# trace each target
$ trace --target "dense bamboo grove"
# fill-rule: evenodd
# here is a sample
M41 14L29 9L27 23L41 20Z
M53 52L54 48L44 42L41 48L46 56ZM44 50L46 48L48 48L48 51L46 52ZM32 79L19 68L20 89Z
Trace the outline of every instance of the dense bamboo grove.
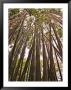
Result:
M9 38L8 44L9 48L9 80L12 81L62 81L63 77L62 73L63 67L62 49L63 48L62 41L63 43L62 35L63 31L62 22L62 13L61 9L21 9L23 10L17 9L9 9L9 34L8 38Z

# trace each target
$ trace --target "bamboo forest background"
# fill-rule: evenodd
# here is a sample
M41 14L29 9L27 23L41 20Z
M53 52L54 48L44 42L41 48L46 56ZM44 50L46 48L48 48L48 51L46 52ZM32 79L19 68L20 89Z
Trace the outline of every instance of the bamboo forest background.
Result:
M8 12L9 19L8 17L9 29L8 43L9 51L8 49L9 55L9 80L12 81L62 81L63 77L62 72L63 74L63 62L62 53L63 43L62 45L63 39L63 24L62 26L63 14L62 9L56 8L58 9L52 8L47 8L49 9L42 8L44 9L37 9L33 8L27 9L29 8L23 9L18 8L16 9L9 9Z

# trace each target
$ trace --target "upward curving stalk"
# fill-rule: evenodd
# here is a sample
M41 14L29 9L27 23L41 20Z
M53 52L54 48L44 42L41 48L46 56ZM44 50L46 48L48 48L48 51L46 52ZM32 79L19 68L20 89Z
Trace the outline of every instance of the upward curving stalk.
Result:
M33 43L32 54L31 63L29 76L29 81L35 81L35 77L36 71L35 72L36 68L35 55L35 32L34 35Z
M53 55L52 44L51 31L51 23L49 24L50 30L49 34L50 32L50 41L49 39L50 49L49 55L50 63L50 74L49 72L50 81L57 81L56 70L55 71L55 66L53 58Z
M56 32L56 29L54 24L51 24L51 28L52 27L57 40L58 44L58 48L62 58L62 44Z
M37 27L35 32L36 42L36 81L41 81L41 75L40 62L40 38L39 40L40 36L40 35L38 31L38 29ZM36 24L36 26L37 26L37 25Z
M43 52L43 81L47 81L48 79L48 62L46 52L45 46L45 42L43 41L45 41L43 33L43 29L41 32L42 32L42 46L43 50L42 48Z

